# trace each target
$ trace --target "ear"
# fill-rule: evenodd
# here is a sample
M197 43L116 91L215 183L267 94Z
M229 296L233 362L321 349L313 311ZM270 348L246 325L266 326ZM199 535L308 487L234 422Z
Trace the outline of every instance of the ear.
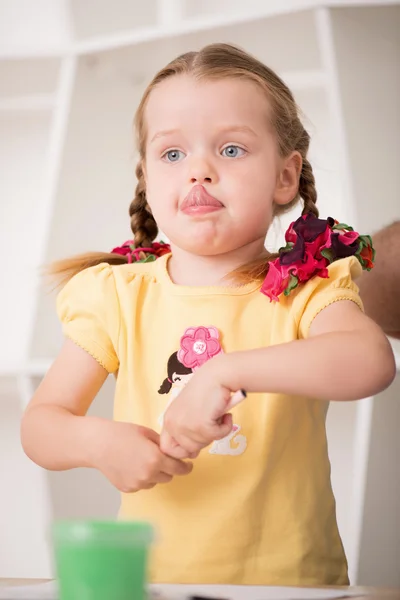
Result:
M274 198L274 202L279 205L284 205L290 203L296 196L298 192L300 175L302 168L302 159L301 155L298 151L294 151L289 156L282 160L280 171L277 178Z

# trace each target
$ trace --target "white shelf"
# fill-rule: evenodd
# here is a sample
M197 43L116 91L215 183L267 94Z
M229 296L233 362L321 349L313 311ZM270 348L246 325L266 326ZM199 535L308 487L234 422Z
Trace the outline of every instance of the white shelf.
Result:
M20 44L18 47L10 49L6 48L0 46L0 61L14 61L19 60L23 61L35 59L38 60L50 60L57 59L61 60L65 56L71 53L70 45L65 44L61 45L57 44L53 44L45 47L27 44Z
M118 37L118 33L127 29L132 29L137 31L150 26L155 26L157 21L157 4L156 0L146 0L146 2L137 2L130 0L114 0L111 2L108 0L70 0L72 23L76 40L88 40L104 35L114 34Z
M55 96L52 94L35 94L37 95L9 97L0 98L0 112L25 112L48 111L53 109L55 104Z
M60 62L57 58L41 59L31 58L27 60L0 60L0 101L4 99L11 98L26 97L44 94L53 94L56 90L59 73Z
M0 4L0 58L32 58L32 56L60 56L68 52L69 36L69 28L67 14L67 3L63 0L22 0L13 0L9 2L3 0Z
M49 369L54 359L38 359L27 362L16 362L7 364L3 361L0 367L0 379L11 379L18 378L22 376L35 377L43 377Z
M351 180L352 194L356 199L355 203L357 222L360 231L375 231L399 218L399 207L400 171L399 167L400 145L400 124L399 101L400 90L399 59L400 5L383 8L373 7L363 9L347 8L332 12L332 31L337 54L338 87L341 91L341 101L348 153L347 164ZM370 56L368 61L359 60L363 56ZM384 206L384 210L377 210L378 203ZM371 85L371 81L380 82L376 85ZM372 174L367 178L366 173Z
M203 0L200 2L197 0L183 0L185 11L184 13L186 18L200 18L205 15L210 16L218 16L224 13L233 13L239 16L245 17L249 12L272 16L289 12L296 12L324 7L332 8L337 7L356 7L375 6L380 3L375 0L285 0L285 3L280 0L248 0L245 2L242 0ZM384 0L383 5L398 5L398 0Z
M147 0L141 3L123 0L38 0L34 4L29 0L17 0L7 3L3 0L4 7L0 3L0 60L61 58L68 55L99 51L139 43L148 39L162 39L170 31L172 35L181 35L192 31L231 23L309 10L320 7L375 6L378 0L287 0L283 3L279 0L246 0L206 0L202 3L195 0ZM180 27L172 27L174 14L183 16ZM394 6L398 4L398 0L385 0L384 5ZM71 43L71 29L77 43ZM164 27L160 30L159 23L164 23ZM173 9L167 8L168 2ZM45 29L46 35L41 35Z
M1 256L9 256L11 250L13 257L13 261L4 261L2 269L2 287L14 292L1 295L0 329L5 339L9 340L6 347L0 351L0 364L19 362L23 356L27 325L31 317L28 305L35 292L34 284L37 272L37 251L40 245L40 223L38 223L43 187L46 171L46 162L52 114L48 111L32 112L0 112L0 159L1 163L0 194L0 222L1 226L0 245Z
M320 67L319 52L316 37L315 25L312 11L272 15L264 6L264 10L246 11L246 15L226 14L179 22L173 27L148 27L138 30L125 31L114 35L107 35L75 44L74 52L83 55L128 48L157 42L158 51L162 42L166 50L171 46L175 47L171 59L179 53L192 49L197 49L208 43L217 42L231 42L241 45L254 54L268 56L268 63L275 69L293 71ZM295 55L290 51L286 39L298 40L298 48ZM141 54L141 63L144 55L148 64L147 47ZM163 51L160 64L164 64L166 56Z

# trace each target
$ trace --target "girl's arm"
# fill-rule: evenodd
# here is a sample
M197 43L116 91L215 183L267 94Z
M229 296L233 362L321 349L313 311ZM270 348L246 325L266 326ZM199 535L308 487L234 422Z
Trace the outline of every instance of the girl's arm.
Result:
M188 475L192 469L192 464L166 456L160 451L158 434L150 429L133 424L85 416L89 407L109 374L91 355L67 339L60 354L39 387L24 415L21 427L21 439L26 454L39 465L50 470L63 470L79 467L93 467L102 472L116 488L123 492L129 493L144 489L149 489L160 483L168 483L175 475Z
M214 440L227 435L226 428L233 425L225 413L230 409L230 394L241 389L251 392L277 393L326 400L354 400L373 395L383 390L392 382L396 371L392 349L381 329L360 311L357 305L350 301L344 300L326 307L313 319L308 338L263 348L219 355L206 363L195 373L186 387L166 411L161 439L161 449L172 456L185 457L189 453L197 452Z
M24 451L34 462L49 470L62 470L93 465L99 431L103 419L92 417L83 417L108 376L108 372L90 355L67 339L61 352L42 381L24 414L21 425L21 439Z
M303 396L324 400L354 400L374 395L387 387L393 380L396 370L392 349L381 329L371 320L351 301L339 301L325 308L317 315L311 325L308 338L259 349L222 355L217 357L204 366L218 371L218 379L224 387L234 390L242 388L249 392L267 392Z
M387 335L400 339L400 262L398 258L400 254L400 221L397 221L382 229L373 236L374 245L376 252L376 257L374 267L371 272L364 272L357 282L366 313L384 330Z

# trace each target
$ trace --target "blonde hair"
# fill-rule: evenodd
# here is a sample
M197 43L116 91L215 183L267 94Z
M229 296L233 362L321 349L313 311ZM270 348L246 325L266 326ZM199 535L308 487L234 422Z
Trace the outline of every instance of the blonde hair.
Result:
M145 161L146 133L145 111L148 99L153 89L163 81L173 76L187 74L198 79L215 80L229 77L254 82L263 89L272 109L271 116L280 155L284 158L294 151L298 151L302 158L302 167L299 179L298 193L289 204L283 207L275 207L274 215L278 215L291 209L301 198L304 204L302 214L311 213L318 216L316 204L317 196L312 168L307 158L310 137L301 122L297 105L291 92L284 82L270 69L258 60L243 50L230 44L211 44L196 52L188 52L175 59L157 73L146 89L136 113L134 122L139 153L139 161L136 168L137 184L134 197L129 208L131 223L135 246L150 247L158 234L158 228L147 201L143 167ZM50 271L63 277L63 281L67 280L82 269L105 262L112 264L122 264L128 262L125 256L109 253L90 253L55 263ZM257 260L242 266L232 274L234 280L241 284L266 276L269 261L276 258L277 254L268 254Z

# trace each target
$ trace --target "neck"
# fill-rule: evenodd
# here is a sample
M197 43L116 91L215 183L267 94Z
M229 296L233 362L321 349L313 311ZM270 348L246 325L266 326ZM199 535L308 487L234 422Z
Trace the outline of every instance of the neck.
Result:
M264 245L264 238L261 238L251 243L227 253L209 256L196 255L185 251L171 244L172 254L168 264L169 274L173 282L179 285L196 286L230 286L235 285L230 281L224 280L226 275L243 265L256 259L261 257L266 251Z

